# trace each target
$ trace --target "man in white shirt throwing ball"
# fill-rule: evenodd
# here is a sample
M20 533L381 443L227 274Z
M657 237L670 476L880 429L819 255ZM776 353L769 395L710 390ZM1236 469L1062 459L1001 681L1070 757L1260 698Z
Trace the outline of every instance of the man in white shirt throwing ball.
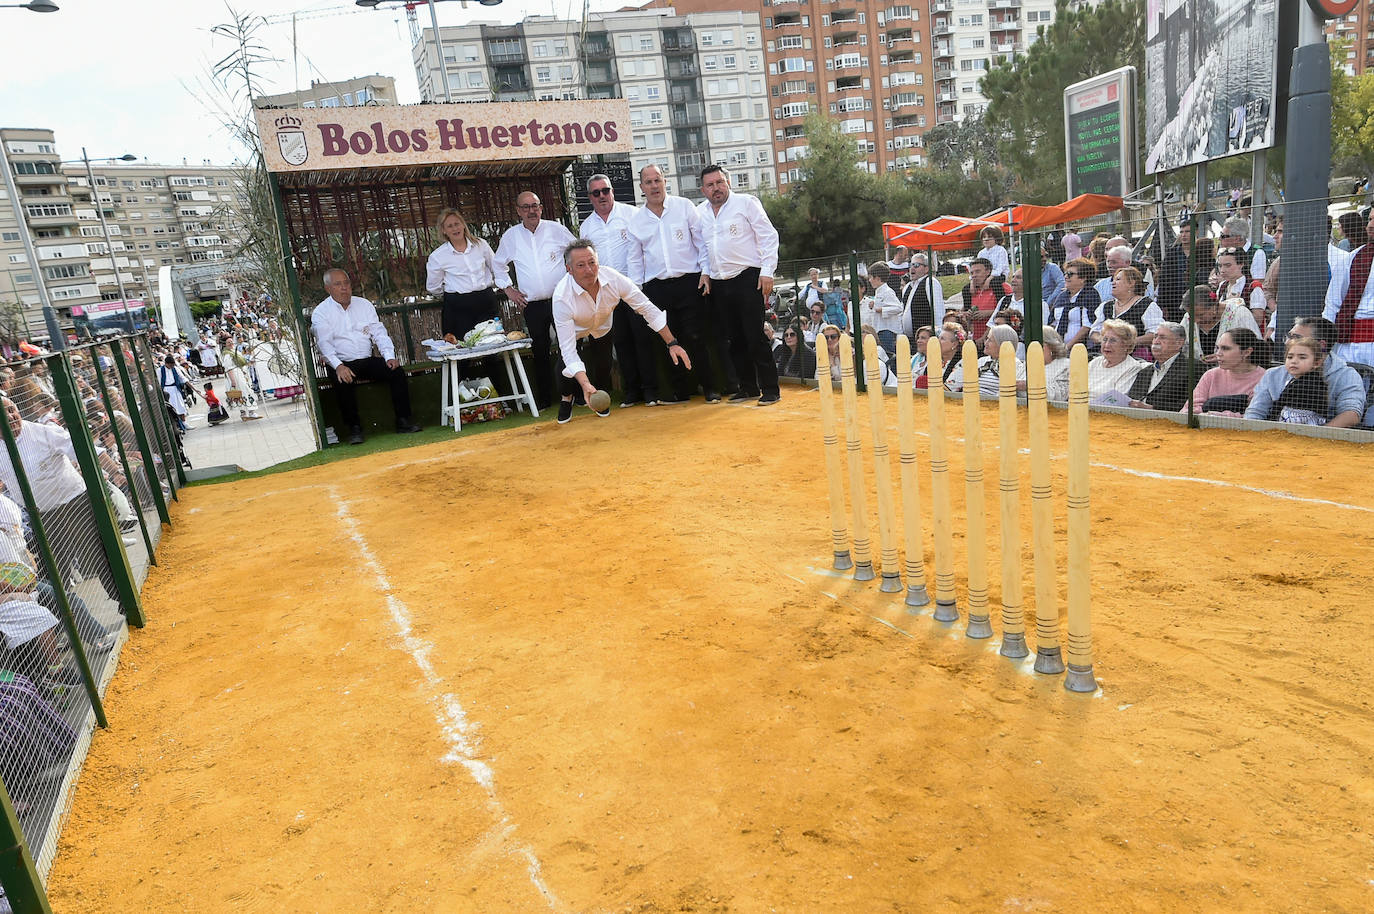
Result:
M690 370L691 362L686 352L669 330L665 313L653 304L635 284L612 268L600 265L593 242L578 238L564 249L564 265L569 273L558 283L553 296L553 321L558 341L561 378L558 423L563 424L571 420L574 394L581 390L590 406L602 417L609 416L609 406L597 410L593 395L610 388L613 318L617 304L623 301L664 340L671 360Z

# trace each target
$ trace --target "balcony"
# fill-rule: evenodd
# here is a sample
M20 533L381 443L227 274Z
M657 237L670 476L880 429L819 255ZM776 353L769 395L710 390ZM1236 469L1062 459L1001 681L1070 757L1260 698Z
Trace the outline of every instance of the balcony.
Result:
M952 103L957 102L957 93L952 90L942 90L935 95L937 102L947 102Z
M905 114L894 116L893 121L893 126L894 130L900 130L919 126L918 115L914 113Z
M498 92L522 92L529 91L531 87L527 77L523 72L512 72L508 73L498 73L492 81L492 88Z
M1020 9L1022 5L1021 0L989 0L988 5L988 9L993 10L1001 10Z
M613 51L610 42L600 38L593 39L588 37L582 44L583 58L589 61L606 61L612 57Z
M940 112L936 114L936 124L938 125L954 123L956 118L955 114L952 112Z
M696 89L695 85L687 86L676 86L670 89L669 95L668 99L670 103L679 104L700 100L700 96Z
M942 38L952 35L953 29L949 19L937 19L932 22L931 29L932 36L936 38Z
M504 48L500 50L488 49L488 60L493 66L506 65L524 65L527 59L523 48Z
M688 34L665 34L662 40L662 49L665 54L694 54L696 47L695 41L692 35Z
M842 92L849 90L862 90L862 77L858 75L852 75L850 76L842 76L836 79L836 90Z
M667 74L668 78L685 78L696 77L699 73L699 69L696 63L691 60L669 60L667 68Z
M707 157L705 153L689 153L677 155L677 166L679 171L688 172L697 172L706 166L707 162Z
M705 125L705 111L704 106L698 103L681 106L674 106L671 111L671 122L673 127L699 127Z
M779 12L774 14L773 19L773 27L776 29L801 25L801 15L797 12Z
M934 75L937 80L946 80L954 78L954 71L952 67L946 66L937 66L934 70Z
M930 4L930 11L932 14L945 13L951 13L953 10L953 0L933 0Z
M616 80L615 74L613 68L608 65L603 66L586 66L585 71L586 83L590 86L596 85L601 86L614 84Z
M904 108L919 107L918 102L915 97L915 93L905 93L891 96L890 103L890 109L896 111Z
M1017 50L1017 46L1015 42L1003 42L995 45L996 52L1001 53L1013 53Z
M936 44L934 51L934 56L936 60L940 59L953 58L952 46L948 44Z
M784 128L783 135L783 141L802 139L806 137L805 126L794 125Z
M1018 31L1022 28L1020 20L1014 17L1009 16L1000 20L994 18L990 22L990 28L991 32Z
M838 33L832 36L831 46L834 48L851 47L858 47L860 43L859 38L859 32L855 31L847 31Z

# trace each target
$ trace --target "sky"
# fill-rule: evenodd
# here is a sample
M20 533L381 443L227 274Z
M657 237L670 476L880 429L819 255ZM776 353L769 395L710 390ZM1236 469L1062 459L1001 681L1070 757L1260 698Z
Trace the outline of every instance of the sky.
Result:
M64 159L79 158L84 145L92 159L130 154L153 163L227 165L245 156L225 131L210 99L225 97L210 76L214 64L234 48L211 32L215 26L233 21L231 12L267 18L255 35L277 62L262 67L266 95L310 86L311 80L338 80L375 73L395 77L400 102L416 102L419 98L403 7L388 0L376 11L358 7L350 0L284 0L58 0L59 11L46 14L0 7L0 83L6 90L0 98L0 127L46 128L55 131L58 150ZM495 8L450 0L434 5L441 27L481 22L512 24L532 14L580 20L582 0L506 0ZM620 8L626 3L589 0L592 12ZM293 58L290 17L297 12L297 52ZM422 27L430 22L427 8L417 9Z

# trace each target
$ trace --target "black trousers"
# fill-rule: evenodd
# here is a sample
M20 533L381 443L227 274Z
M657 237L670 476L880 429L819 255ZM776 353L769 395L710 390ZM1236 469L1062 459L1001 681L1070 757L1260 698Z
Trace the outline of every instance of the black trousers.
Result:
M460 340L480 322L496 317L498 313L498 300L494 291L489 289L468 293L444 292L441 319L441 333L452 334Z
M551 357L552 315L552 299L529 300L524 310L524 317L531 341L532 377L536 402L541 410L552 404L555 393L555 373Z
M389 385L394 414L397 423L411 420L411 408L406 374L399 365L394 369L387 366L386 361L377 355L362 359L348 360L341 363L350 369L358 379L385 382ZM351 427L361 425L357 403L356 384L339 382L335 369L331 368L329 372L344 425Z
M623 301L615 309L612 331L615 355L620 367L624 399L628 401L642 400L647 401L658 399L658 375L655 342L657 334L650 330L642 317Z
M598 338L587 336L577 340L577 352L584 363L588 380L598 390L609 391L611 384L613 345L613 331ZM581 393L582 388L575 378L569 378L563 373L566 367L560 348L558 353L557 368L559 375L560 394L564 397L575 397ZM633 315L637 321L644 322L637 315Z
M680 398L691 396L699 385L703 394L710 395L716 393L716 380L712 370L713 354L708 343L706 311L710 303L698 289L700 273L689 273L677 278L647 281L642 288L652 302L666 312L672 334L683 345L694 367L690 371L679 364L672 364L671 368L675 394ZM713 361L720 361L717 355Z
M770 345L763 333L764 311L764 298L758 287L760 268L748 268L737 276L726 280L711 280L712 295L728 336L731 359L739 380L739 388L742 393L773 395L780 394L776 365L772 357Z

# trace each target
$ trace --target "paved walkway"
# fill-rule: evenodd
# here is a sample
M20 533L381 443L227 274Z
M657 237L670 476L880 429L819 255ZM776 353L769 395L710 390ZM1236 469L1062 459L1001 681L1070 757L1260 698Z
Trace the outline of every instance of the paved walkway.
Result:
M183 441L184 451L197 470L214 466L236 465L246 470L258 470L313 452L316 448L308 412L303 397L294 403L288 400L259 402L260 420L241 420L239 408L230 408L230 419L217 426L210 426L206 419L207 409L202 395L196 404L189 406L188 430ZM228 382L222 378L213 380L215 394L224 402ZM196 381L198 392L205 381Z

